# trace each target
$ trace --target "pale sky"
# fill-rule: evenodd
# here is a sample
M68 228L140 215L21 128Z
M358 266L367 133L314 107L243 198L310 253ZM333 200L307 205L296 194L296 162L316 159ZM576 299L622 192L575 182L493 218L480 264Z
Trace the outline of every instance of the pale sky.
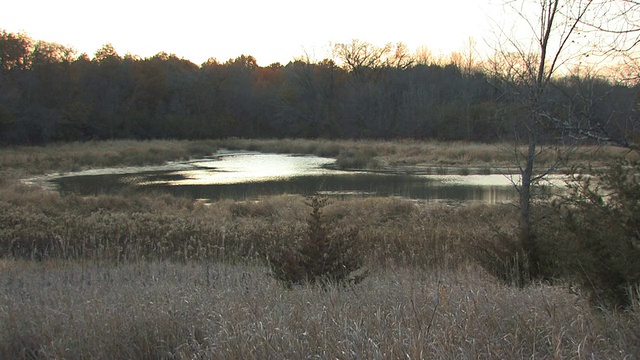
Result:
M462 50L472 37L481 48L491 31L500 8L494 0L438 0L406 1L318 0L314 1L286 0L248 0L218 1L188 0L174 1L116 0L95 2L86 0L14 0L4 2L0 7L0 28L12 32L23 31L33 39L59 43L91 56L105 43L111 43L120 55L130 54L148 57L162 51L174 54L200 65L212 56L222 62L241 55L253 55L262 67L278 61L284 64L307 53L313 61L331 57L331 44L348 42L357 39L381 46L387 43L403 42L412 51L423 45L437 55L447 55L453 51Z

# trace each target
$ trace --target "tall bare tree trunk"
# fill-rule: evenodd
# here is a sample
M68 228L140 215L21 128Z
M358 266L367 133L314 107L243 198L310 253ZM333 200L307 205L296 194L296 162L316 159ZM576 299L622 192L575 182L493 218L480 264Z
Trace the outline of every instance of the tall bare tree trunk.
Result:
M526 266L521 272L521 284L525 283L530 279L539 277L539 255L531 218L531 192L534 164L537 143L536 134L533 132L530 136L525 167L522 169L521 178L520 196L519 200L520 204L520 238L523 255L525 255Z

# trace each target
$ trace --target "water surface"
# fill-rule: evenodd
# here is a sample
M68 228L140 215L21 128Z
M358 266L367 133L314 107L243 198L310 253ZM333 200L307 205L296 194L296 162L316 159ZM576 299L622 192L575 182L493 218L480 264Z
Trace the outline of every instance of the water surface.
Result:
M436 202L472 202L497 203L513 201L516 194L510 179L501 175L414 175L332 170L327 167L335 163L335 159L309 156L251 153L247 152L235 153L224 152L210 158L147 168L128 168L93 170L56 177L47 180L63 193L74 193L82 195L111 194L127 189L162 192L194 199L213 200L225 199L242 200L282 194L296 194L309 195L317 192L337 197L358 196L392 196Z

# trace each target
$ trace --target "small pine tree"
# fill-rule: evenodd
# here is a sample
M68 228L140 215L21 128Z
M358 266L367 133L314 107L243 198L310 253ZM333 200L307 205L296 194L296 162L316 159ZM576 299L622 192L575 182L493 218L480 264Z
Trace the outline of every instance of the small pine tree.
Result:
M272 276L282 282L287 288L291 288L295 285L310 284L320 284L324 287L328 284L346 285L360 282L366 276L366 272L361 271L364 262L363 255L358 240L358 228L352 228L341 231L329 231L321 211L327 204L327 198L315 195L310 197L306 203L311 209L307 222L307 230L305 235L299 243L292 246L281 246L275 249L268 258Z
M631 306L633 289L640 286L640 163L621 160L604 169L587 169L588 175L583 175L584 171L578 171L570 183L568 193L554 204L561 227L554 242L560 246L566 256L563 265L567 274L591 294L592 300L600 305L607 305L615 307L626 307Z

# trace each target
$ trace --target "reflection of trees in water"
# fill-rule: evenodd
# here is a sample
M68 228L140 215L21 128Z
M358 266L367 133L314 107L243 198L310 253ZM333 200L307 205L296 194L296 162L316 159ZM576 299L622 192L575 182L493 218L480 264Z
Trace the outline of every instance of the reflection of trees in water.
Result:
M438 180L424 176L394 175L365 173L329 175L299 176L266 181L211 185L173 185L171 179L182 179L178 172L148 174L97 176L83 176L69 177L56 181L61 191L67 193L78 193L82 195L114 193L137 184L148 184L138 186L142 189L166 192L174 195L195 199L243 199L282 194L293 194L310 195L320 191L335 196L396 196L414 199L434 201L446 201L450 200L455 202L476 201L493 204L512 200L515 195L512 187L488 185L468 185L463 183L445 184ZM165 182L149 184L149 178L164 178Z

